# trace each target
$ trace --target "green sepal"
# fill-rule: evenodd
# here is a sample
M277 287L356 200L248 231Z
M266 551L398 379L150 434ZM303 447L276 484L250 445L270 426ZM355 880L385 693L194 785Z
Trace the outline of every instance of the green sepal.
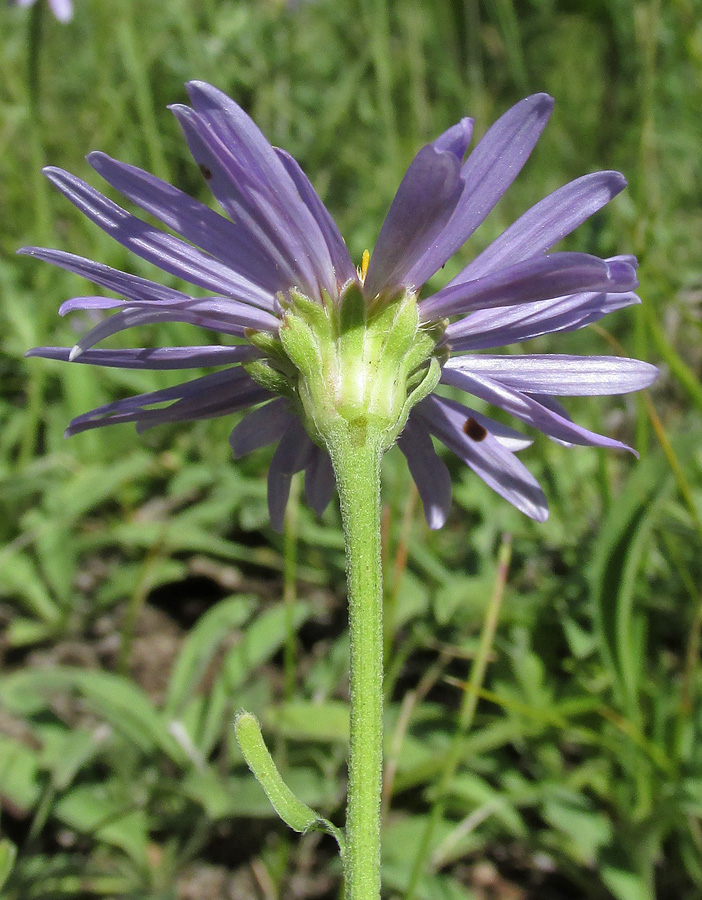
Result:
M368 411L365 385L370 353L369 339L371 334L371 327L367 320L366 301L358 284L352 284L343 295L335 318L335 327L330 348L333 353L328 370L330 377L330 383L334 384L336 397L336 410L344 419L353 420L362 419Z
M404 354L417 338L419 318L415 296L407 291L394 309L394 315L392 323L386 334L386 345L392 348L393 352Z
M300 316L315 330L321 329L322 333L329 330L329 320L327 306L331 309L333 305L325 293L324 296L325 303L320 303L310 298L293 288L290 292L290 303L286 305L286 309L293 309Z
M267 332L258 331L251 329L245 329L245 336L251 344L263 352L265 356L274 360L277 366L287 374L294 375L295 370L284 350L281 342L278 336Z
M431 357L426 375L419 386L412 391L408 397L408 403L413 406L420 402L433 392L439 383L441 376L441 365L439 361L436 357Z
M447 362L450 357L450 353L448 347L444 346L441 346L436 349L435 354L436 357L439 362L440 366L442 366Z
M415 311L416 303L412 295L405 293L397 297L393 302L376 310L369 318L365 337L366 347L366 356L369 362L374 360L379 367L384 368L391 373L396 371L416 332L418 319Z
M437 361L437 345L443 336L446 323L421 323L415 292L405 289L368 304L360 284L353 282L348 284L335 303L325 293L320 302L293 290L286 296L278 295L282 318L277 335L261 332L246 333L249 339L267 358L245 363L245 368L255 381L271 392L285 396L294 403L307 431L315 442L327 448L337 431L369 434L374 433L383 453L393 444L405 423L412 405L424 397L437 384L440 367Z
M311 377L320 370L320 349L313 330L301 317L288 312L285 316L279 330L282 345L284 350L298 371L305 377Z
M420 332L415 339L403 362L408 373L412 373L419 367L426 362L433 353L435 344L430 336Z
M409 394L403 408L403 414L402 427L404 427L410 412L413 407L427 397L435 388L438 384L441 376L441 365L436 357L432 357L428 367L424 376L419 383Z
M437 344L441 341L450 322L451 321L447 318L433 322L424 323L420 326L423 333L431 337L435 344Z
M294 386L286 375L275 368L267 360L260 359L242 364L243 367L249 376L258 384L265 389L277 394L293 399L295 398Z
M365 329L367 318L366 302L358 285L352 283L342 297L338 312L338 334L342 339L351 333L357 333Z
M407 395L409 396L423 381L427 373L428 366L420 367L416 369L408 376L406 384L407 384Z
M336 839L343 860L345 845L344 835L342 831L297 798L283 780L265 744L258 721L251 713L241 711L236 715L234 726L237 741L245 760L251 771L265 792L279 817L296 832L322 831L331 835Z

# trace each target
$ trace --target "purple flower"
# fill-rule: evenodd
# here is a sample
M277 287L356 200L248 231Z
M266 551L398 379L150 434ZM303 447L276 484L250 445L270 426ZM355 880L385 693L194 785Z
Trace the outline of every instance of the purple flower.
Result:
M67 23L72 19L73 13L73 5L72 0L48 0L49 5L56 18L63 23ZM27 7L34 4L37 0L13 0L17 5Z
M172 106L199 168L228 217L219 214L152 175L95 151L87 161L111 186L180 236L162 231L133 216L75 176L53 167L45 170L47 177L88 217L135 254L209 294L194 296L59 250L25 248L21 251L83 276L120 297L84 296L65 302L59 311L118 309L80 339L75 348L38 347L27 355L98 365L150 369L225 368L173 387L109 403L72 420L67 435L118 422L135 422L139 432L160 423L217 417L256 406L233 430L230 441L236 457L277 441L269 473L268 494L272 526L280 530L292 475L304 469L306 498L319 514L332 498L335 477L327 450L311 438L277 333L293 298L303 295L322 309L360 291L370 312L402 292L416 294L481 224L520 171L550 117L553 101L545 93L528 97L503 114L463 162L472 134L472 120L466 118L419 151L404 177L382 227L372 256L358 273L335 224L299 165L285 151L272 147L249 117L227 96L205 83L188 84L191 106ZM503 410L560 443L631 449L619 442L576 425L553 396L616 394L639 390L653 383L657 369L641 361L611 357L478 353L550 333L576 330L614 310L637 303L636 259L626 255L603 260L585 253L546 252L625 188L625 179L614 171L586 175L562 187L530 209L440 291L418 302L423 333L434 335L433 360L441 362L441 381ZM531 442L521 434L456 401L433 392L412 408L398 441L419 490L430 527L444 524L452 498L449 475L430 438L435 436L495 490L527 515L542 522L548 515L542 488L514 454ZM244 342L158 349L93 349L103 338L132 327L162 321L188 322Z

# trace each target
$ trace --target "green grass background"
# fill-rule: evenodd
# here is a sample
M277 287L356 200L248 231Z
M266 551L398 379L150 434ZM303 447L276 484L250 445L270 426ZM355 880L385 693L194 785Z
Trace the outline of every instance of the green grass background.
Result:
M542 527L524 519L447 455L454 479L454 511L442 532L429 533L398 451L387 455L383 496L387 608L387 756L383 872L387 897L458 900L699 898L702 894L702 775L700 669L702 498L700 304L702 300L702 8L697 0L384 0L283 2L77 0L74 22L61 27L41 0L32 10L0 7L0 609L2 668L0 675L0 893L4 899L122 897L154 900L331 898L340 895L339 869L327 838L291 835L277 820L232 741L232 714L242 706L257 713L283 775L300 797L339 824L343 820L347 658L342 541L336 505L319 521L295 499L283 538L268 528L265 498L266 451L234 465L226 439L234 419L156 429L141 437L121 426L62 440L70 418L110 399L176 382L174 373L124 372L22 359L27 347L48 343L71 345L89 322L55 314L62 299L94 290L75 276L14 255L23 243L60 247L151 278L152 271L83 219L39 174L43 163L58 165L99 184L82 157L93 148L146 168L204 200L206 192L166 103L185 101L185 80L209 80L244 105L272 142L297 156L340 226L356 262L373 242L405 168L419 147L466 113L476 117L476 134L528 92L546 90L557 98L553 118L522 174L489 219L434 283L437 287L530 205L568 180L599 168L620 168L630 188L565 242L566 249L639 255L642 306L613 316L594 329L531 342L530 352L625 353L659 364L663 374L649 396L574 402L569 407L582 423L634 443L642 460L538 440L521 457L545 486L552 517ZM500 589L498 558L512 553L501 614L471 729L466 728L467 684L485 616ZM144 346L198 341L194 328L168 325L143 330ZM452 753L459 763L443 795L437 785ZM438 823L423 847L431 811Z

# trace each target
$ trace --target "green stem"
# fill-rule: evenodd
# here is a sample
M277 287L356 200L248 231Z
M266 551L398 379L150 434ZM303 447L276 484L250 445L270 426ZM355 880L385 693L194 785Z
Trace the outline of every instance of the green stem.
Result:
M377 900L380 896L380 807L382 776L382 685L383 663L382 584L380 524L380 442L363 427L349 426L329 447L337 480L346 545L350 641L350 692L351 708L345 868L346 900Z

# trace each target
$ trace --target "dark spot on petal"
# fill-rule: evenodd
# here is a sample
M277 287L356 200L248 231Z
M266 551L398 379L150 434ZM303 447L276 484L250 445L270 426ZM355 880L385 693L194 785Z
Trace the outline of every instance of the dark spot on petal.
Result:
M205 179L209 180L213 177L212 172L207 166L203 164L199 164L199 168L201 172Z
M487 436L488 433L485 427L482 425L472 417L468 417L464 423L463 430L468 437L477 442L483 441Z

